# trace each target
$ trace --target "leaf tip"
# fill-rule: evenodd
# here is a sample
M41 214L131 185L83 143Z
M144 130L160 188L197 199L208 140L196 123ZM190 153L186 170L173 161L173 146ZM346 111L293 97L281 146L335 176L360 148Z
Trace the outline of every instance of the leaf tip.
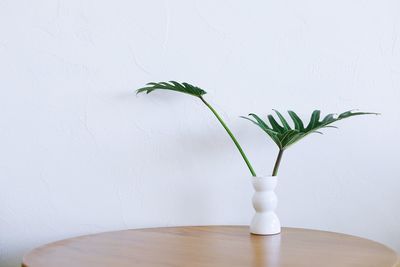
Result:
M137 89L135 90L136 94L137 95L143 92L143 88L139 88L141 89Z

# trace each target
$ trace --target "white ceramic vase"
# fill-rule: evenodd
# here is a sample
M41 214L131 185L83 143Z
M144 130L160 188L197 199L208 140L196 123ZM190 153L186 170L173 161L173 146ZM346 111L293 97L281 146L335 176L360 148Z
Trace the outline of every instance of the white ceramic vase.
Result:
M253 206L255 210L255 214L251 222L250 229L251 234L263 235L272 235L281 233L281 228L280 221L278 217L275 212L278 202L278 200L274 190L276 187L278 180L278 176L265 176L263 177L252 177L252 182L255 192L252 199Z

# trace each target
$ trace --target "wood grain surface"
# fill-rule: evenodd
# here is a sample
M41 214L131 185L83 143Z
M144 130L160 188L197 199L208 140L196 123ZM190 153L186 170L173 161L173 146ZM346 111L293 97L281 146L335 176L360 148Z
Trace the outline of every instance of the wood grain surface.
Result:
M22 267L160 267L260 267L264 266L333 267L349 266L360 267L390 267L397 266L397 253L382 244L361 238L337 233L293 228L283 228L281 235L267 236L249 235L248 227L240 226L203 226L201 227L184 227L156 228L110 232L79 237L60 241L35 249L25 256L22 263Z

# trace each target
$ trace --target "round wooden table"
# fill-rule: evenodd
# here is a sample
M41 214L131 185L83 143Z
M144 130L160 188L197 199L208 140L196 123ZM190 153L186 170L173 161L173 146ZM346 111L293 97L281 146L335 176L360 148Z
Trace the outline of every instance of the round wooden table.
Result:
M249 235L248 227L240 226L205 226L203 227L174 227L118 231L85 236L60 241L34 249L24 257L22 267L29 267L157 267L260 267L267 266L328 267L356 266L363 267L390 267L397 266L397 255L394 251L383 245L366 239L337 233L293 228L283 228L281 235L267 236Z

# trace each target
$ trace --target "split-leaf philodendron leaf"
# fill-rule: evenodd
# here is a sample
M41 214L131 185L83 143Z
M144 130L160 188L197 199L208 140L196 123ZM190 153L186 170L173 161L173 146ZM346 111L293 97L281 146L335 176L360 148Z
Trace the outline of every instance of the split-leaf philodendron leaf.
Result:
M136 91L138 93L146 92L147 94L155 90L161 89L162 90L169 90L188 94L199 97L207 93L207 92L200 88L184 82L183 83L179 83L175 81L171 81L167 82L153 82L147 83L145 87L141 88Z
M319 130L323 128L336 128L335 126L329 125L340 120L354 116L372 114L376 115L379 113L365 112L356 112L350 111L344 112L338 115L332 114L327 114L321 121L320 116L320 110L316 110L312 113L310 121L306 127L305 127L303 122L294 111L287 111L293 122L293 127L291 127L282 114L278 111L274 109L281 123L280 125L271 114L267 116L269 123L263 120L257 115L252 113L248 115L252 118L246 117L242 117L252 122L257 125L273 140L280 150L284 150L311 133L318 133L323 134Z
M168 90L187 94L198 97L210 110L215 116L229 135L242 157L246 164L252 176L257 176L251 164L243 150L233 134L229 128L217 112L203 97L207 92L200 88L185 82L179 83L175 81L170 81L168 82L152 82L148 83L145 87L141 88L136 91L138 93L146 92L147 94L155 90Z
M278 175L278 171L282 157L283 152L290 146L304 138L306 136L312 133L318 133L323 134L318 130L330 127L336 128L335 126L329 125L335 122L344 119L354 116L372 114L378 115L377 113L365 112L356 112L350 111L344 112L338 115L332 114L327 114L321 121L320 116L321 112L317 109L312 113L310 121L306 127L305 127L303 122L296 113L292 111L287 111L293 122L293 127L291 127L284 117L279 111L275 110L276 113L281 123L280 125L271 114L267 116L269 123L263 120L257 114L249 114L250 117L242 117L252 122L261 128L276 144L279 148L279 152L273 169L272 175L274 176Z

